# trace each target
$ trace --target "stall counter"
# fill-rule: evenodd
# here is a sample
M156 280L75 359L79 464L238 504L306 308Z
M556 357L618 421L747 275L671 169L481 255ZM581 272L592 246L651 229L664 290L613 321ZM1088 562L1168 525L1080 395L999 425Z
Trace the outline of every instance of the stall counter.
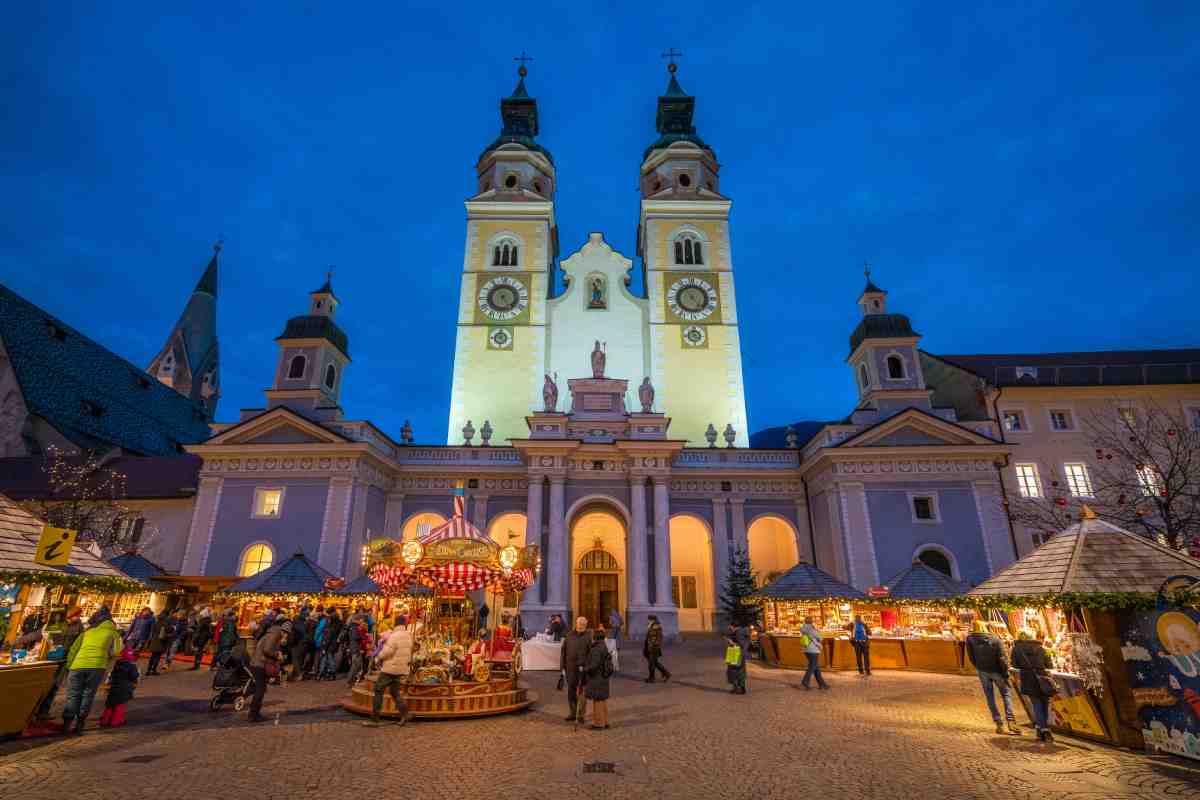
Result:
M964 645L956 640L935 639L875 637L871 639L870 654L872 669L904 669L948 673L969 673L974 671L964 662ZM769 663L791 668L806 668L807 663L800 635L773 633L764 634L764 655ZM822 666L834 669L856 670L854 650L849 640L827 633L823 638Z
M6 699L0 705L0 738L20 736L42 700L53 684L60 662L48 661L0 666L0 695Z

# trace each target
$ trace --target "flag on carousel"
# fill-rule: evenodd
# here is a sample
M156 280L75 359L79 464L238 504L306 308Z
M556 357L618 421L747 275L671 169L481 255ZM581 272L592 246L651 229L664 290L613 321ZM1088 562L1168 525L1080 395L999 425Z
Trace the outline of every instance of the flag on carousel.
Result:
M465 486L464 481L460 479L455 484L453 492L454 500L454 517L465 517Z

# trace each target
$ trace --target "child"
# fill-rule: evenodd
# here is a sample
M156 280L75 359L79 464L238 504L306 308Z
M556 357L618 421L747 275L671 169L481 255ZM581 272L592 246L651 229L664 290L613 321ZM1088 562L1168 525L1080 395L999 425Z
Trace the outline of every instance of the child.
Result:
M135 688L140 676L137 664L137 655L133 649L127 647L122 652L110 675L110 684L103 713L99 722L100 727L118 727L125 724L125 706L133 696Z
M727 647L725 657L727 673L727 680L731 685L731 694L746 694L746 651L748 647L744 646L744 640L749 639L744 629L730 624L726 639Z

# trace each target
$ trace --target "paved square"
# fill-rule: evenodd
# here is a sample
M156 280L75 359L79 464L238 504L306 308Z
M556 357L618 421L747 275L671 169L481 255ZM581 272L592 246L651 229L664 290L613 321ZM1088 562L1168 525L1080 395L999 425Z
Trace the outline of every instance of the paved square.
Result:
M91 800L176 796L328 799L414 793L467 798L728 798L732 800L879 798L889 800L997 798L1015 799L1200 797L1200 765L1177 759L1153 758L1100 746L1038 745L1029 733L1022 738L995 735L974 678L917 673L881 672L867 680L832 672L830 692L800 690L798 673L751 666L749 695L728 695L718 640L702 639L668 649L667 662L675 677L668 684L642 684L636 649L627 646L623 672L614 677L609 732L596 732L564 722L565 702L552 673L526 673L525 678L541 695L541 702L527 713L469 721L429 721L369 730L337 706L346 693L344 682L271 687L264 710L268 721L254 727L228 707L217 713L207 711L210 674L179 671L142 681L124 729L106 732L93 727L81 738L0 745L0 784L8 796L31 800L84 796ZM614 772L586 771L584 764L613 763Z

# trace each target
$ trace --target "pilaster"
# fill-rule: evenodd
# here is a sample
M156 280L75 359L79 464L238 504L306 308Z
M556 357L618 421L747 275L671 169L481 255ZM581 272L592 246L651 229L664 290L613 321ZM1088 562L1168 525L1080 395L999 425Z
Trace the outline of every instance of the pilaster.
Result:
M182 575L205 575L210 550L223 487L223 478L212 476L200 477L181 571Z
M345 529L348 524L353 487L352 479L348 477L332 477L329 482L322 525L322 530L317 557L318 564L330 572L337 573Z

